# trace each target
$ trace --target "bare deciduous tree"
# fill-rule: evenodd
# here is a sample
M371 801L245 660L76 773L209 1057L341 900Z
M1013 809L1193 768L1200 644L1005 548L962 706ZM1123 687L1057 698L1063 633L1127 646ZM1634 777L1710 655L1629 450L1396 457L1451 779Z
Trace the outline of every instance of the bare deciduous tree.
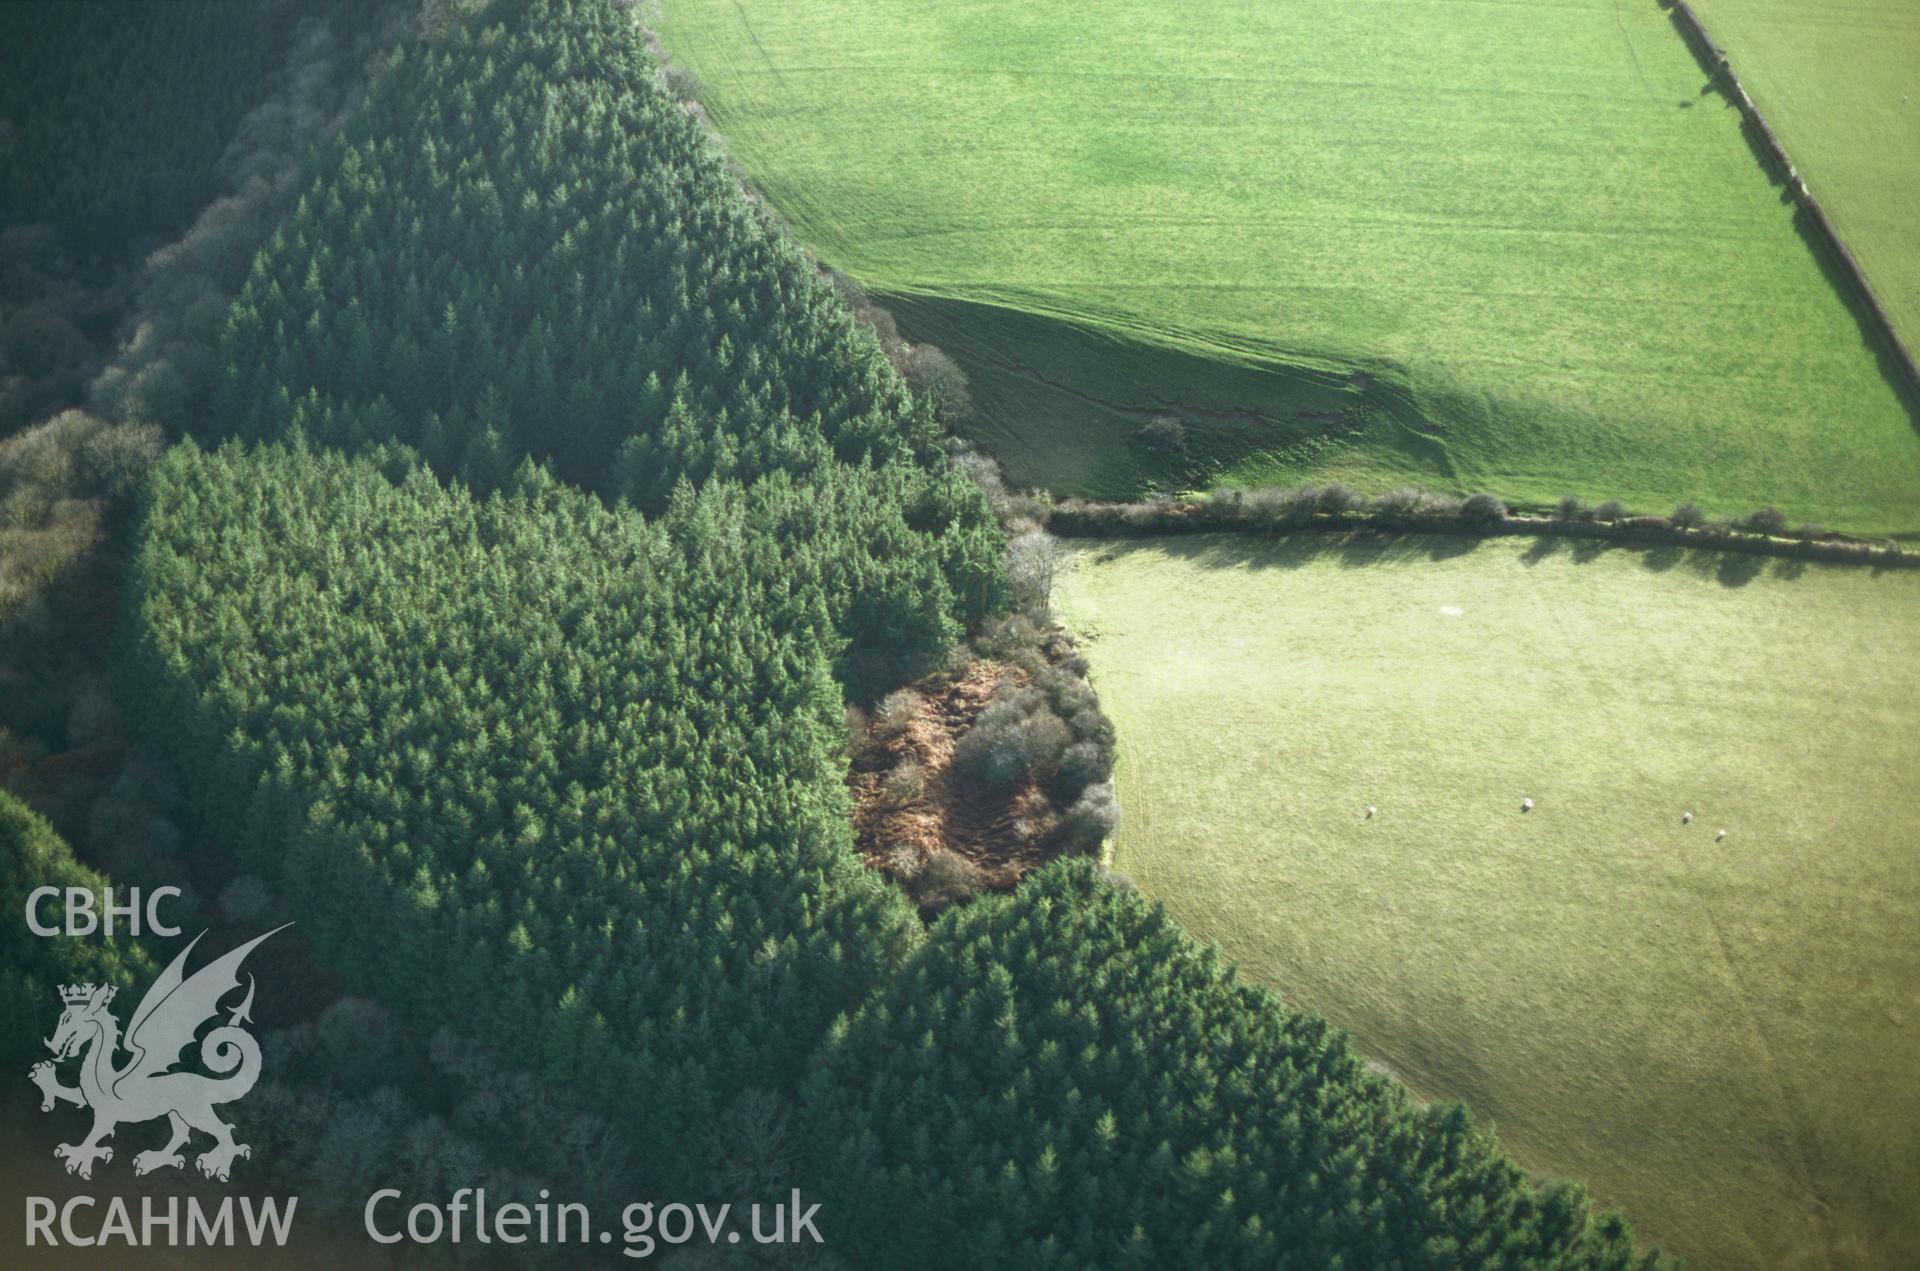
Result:
M1045 614L1049 610L1053 588L1066 554L1055 537L1037 527L1020 534L1010 542L1008 550L1008 570L1017 603L1023 608Z
M942 349L921 343L906 350L900 360L900 368L910 387L930 404L942 420L964 420L971 415L973 408L969 382L957 362Z

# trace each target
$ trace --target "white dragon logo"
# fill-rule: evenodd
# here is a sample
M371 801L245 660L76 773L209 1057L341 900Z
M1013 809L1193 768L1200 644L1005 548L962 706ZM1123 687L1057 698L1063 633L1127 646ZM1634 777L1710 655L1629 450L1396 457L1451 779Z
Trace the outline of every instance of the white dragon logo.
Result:
M251 1156L250 1146L234 1141L232 1127L215 1116L214 1105L234 1102L252 1090L262 1068L258 1042L238 1025L248 1021L255 988L250 974L245 999L230 1011L228 1023L210 1030L200 1044L201 1063L218 1077L172 1069L203 1024L220 1013L219 1000L239 987L238 968L249 952L284 926L245 943L186 978L183 964L201 936L188 944L147 991L128 1024L124 1048L132 1057L122 1068L113 1064L121 1043L118 1022L108 1009L117 990L110 985L62 985L65 1008L53 1037L45 1041L55 1058L35 1064L28 1076L43 1093L42 1112L62 1101L92 1108L95 1118L91 1132L80 1144L61 1144L53 1150L69 1172L90 1180L95 1161L111 1162L113 1150L102 1143L122 1123L168 1117L172 1135L164 1147L135 1155L134 1174L185 1165L180 1150L195 1129L212 1136L216 1143L195 1160L205 1176L227 1182L234 1158ZM77 1087L61 1086L54 1066L83 1052Z

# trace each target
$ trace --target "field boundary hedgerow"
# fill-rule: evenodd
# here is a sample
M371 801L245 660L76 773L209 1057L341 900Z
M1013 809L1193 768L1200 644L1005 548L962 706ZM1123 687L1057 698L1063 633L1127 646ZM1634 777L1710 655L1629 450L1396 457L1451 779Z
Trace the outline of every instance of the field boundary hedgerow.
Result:
M1687 0L1666 0L1668 8L1688 45L1710 75L1727 86L1731 100L1760 142L1761 150L1781 176L1791 197L1815 230L1814 237L1836 258L1869 316L1870 324L1885 342L1904 376L1908 390L1920 396L1920 368L1864 271L1816 195L1812 193L1792 159L1746 87L1731 61Z
M1067 500L1045 507L1042 528L1059 537L1135 537L1168 534L1238 532L1263 534L1382 532L1500 537L1505 536L1565 537L1661 547L1696 548L1881 568L1920 568L1920 553L1906 553L1891 539L1883 546L1832 535L1794 539L1722 523L1687 528L1670 517L1632 516L1609 521L1511 513L1492 496L1478 495L1462 503L1415 491L1387 495L1370 503L1342 487L1300 487L1284 489L1228 490L1197 500L1151 500L1131 503ZM1409 504L1414 510L1383 510L1381 504Z

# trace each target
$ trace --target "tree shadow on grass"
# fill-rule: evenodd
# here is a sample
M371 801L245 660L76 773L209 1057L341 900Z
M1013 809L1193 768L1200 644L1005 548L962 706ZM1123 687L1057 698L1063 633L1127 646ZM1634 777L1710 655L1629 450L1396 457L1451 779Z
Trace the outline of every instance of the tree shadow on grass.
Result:
M1662 573L1670 571L1682 563L1686 555L1686 549L1676 545L1660 545L1647 550L1642 557L1641 564L1650 571Z
M1108 540L1091 559L1100 564L1144 551L1192 562L1206 568L1297 569L1318 561L1332 560L1345 568L1358 569L1382 565L1446 560L1473 553L1484 540L1466 536L1388 533L1368 530L1343 533L1304 531L1293 534L1257 534L1226 532L1202 534L1149 536Z
M1473 535L1400 533L1367 530L1345 533L1303 531L1290 535L1232 533L1150 536L1109 540L1091 558L1101 564L1143 550L1211 568L1272 569L1292 570L1329 559L1347 569L1440 562L1469 555L1484 548L1488 539ZM1610 556L1631 555L1649 572L1666 573L1682 568L1691 576L1729 588L1742 588L1763 575L1779 581L1795 581L1812 571L1859 569L1855 564L1817 562L1702 546L1646 545L1609 540L1542 535L1532 539L1517 560L1529 570L1550 559L1582 567ZM1893 571L1874 568L1874 576Z
M1550 558L1566 558L1576 565L1584 565L1617 553L1637 555L1644 569L1663 574L1684 566L1690 574L1730 588L1742 587L1764 574L1788 582L1806 575L1809 563L1798 558L1771 557L1754 553L1704 547L1690 548L1677 545L1642 546L1599 539L1574 539L1545 535L1536 539L1519 559L1530 568Z
M1743 587L1763 576L1779 581L1793 581L1803 578L1813 569L1836 570L1858 569L1852 564L1812 562L1797 558L1768 556L1754 553L1703 548L1687 549L1669 547L1646 553L1642 562L1649 568L1664 572L1682 564L1691 573L1704 580L1710 580L1729 588Z
M1535 538L1520 559L1523 564L1531 568L1548 559L1565 557L1575 564L1586 565L1612 554L1633 551L1635 547L1604 539L1563 537L1552 535L1543 535Z
M1717 563L1714 572L1715 579L1724 586L1734 588L1745 586L1766 571L1769 562L1767 558L1752 554L1730 552L1719 554L1721 558Z
M1542 535L1534 538L1520 559L1525 566L1532 567L1550 558L1567 557L1577 564L1587 564L1614 553L1634 550L1631 546L1603 539L1562 537L1554 535Z
M1531 568L1552 557L1560 554L1565 545L1563 540L1554 537L1542 536L1534 539L1520 558L1522 564Z
M1582 539L1574 542L1571 551L1572 560L1577 564L1587 564L1616 549L1615 545L1604 540Z

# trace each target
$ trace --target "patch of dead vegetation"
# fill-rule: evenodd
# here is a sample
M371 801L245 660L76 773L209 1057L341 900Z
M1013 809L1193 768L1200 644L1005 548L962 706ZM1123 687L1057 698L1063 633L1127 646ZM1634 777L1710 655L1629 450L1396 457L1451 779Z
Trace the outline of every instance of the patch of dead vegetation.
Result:
M959 742L1004 688L1028 688L1034 679L1026 669L998 661L980 659L960 671L936 673L884 699L868 717L856 719L851 777L857 842L867 864L899 882L923 909L934 913L981 890L1011 891L1024 876L1067 850L1055 831L1061 818L1038 778L1027 774L1003 791L957 769L953 758Z

